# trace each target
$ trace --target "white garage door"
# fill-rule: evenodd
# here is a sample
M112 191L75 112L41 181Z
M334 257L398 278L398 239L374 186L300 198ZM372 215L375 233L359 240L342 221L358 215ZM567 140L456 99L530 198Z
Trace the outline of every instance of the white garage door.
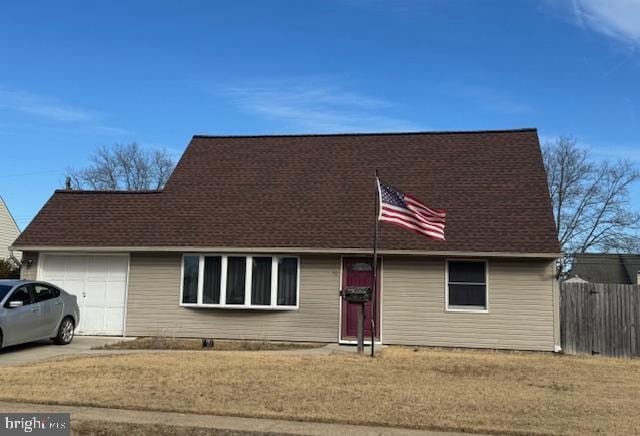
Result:
M80 311L80 323L77 329L78 334L95 335L122 335L124 327L124 315L129 257L125 255L64 255L42 254L39 260L38 275L40 280L47 281L57 285L68 292L77 296L78 304Z

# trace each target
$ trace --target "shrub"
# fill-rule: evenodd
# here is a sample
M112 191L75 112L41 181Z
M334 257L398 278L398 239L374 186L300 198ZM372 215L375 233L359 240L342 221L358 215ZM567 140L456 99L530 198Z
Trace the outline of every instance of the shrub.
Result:
M0 279L16 279L20 278L20 269L12 260L0 258Z

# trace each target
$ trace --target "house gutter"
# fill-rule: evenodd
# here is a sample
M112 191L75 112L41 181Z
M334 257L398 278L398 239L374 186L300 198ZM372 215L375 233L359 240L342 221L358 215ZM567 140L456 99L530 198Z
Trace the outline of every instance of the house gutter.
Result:
M190 252L242 253L286 253L309 254L347 254L366 255L371 254L371 248L337 248L303 247L232 247L210 246L61 246L25 245L23 246L10 246L10 250L46 252L107 253L160 252L177 252L181 253ZM382 249L377 251L383 255L432 256L467 256L491 258L533 258L556 259L563 255L559 253L509 252L471 251L441 251L409 250L386 250Z

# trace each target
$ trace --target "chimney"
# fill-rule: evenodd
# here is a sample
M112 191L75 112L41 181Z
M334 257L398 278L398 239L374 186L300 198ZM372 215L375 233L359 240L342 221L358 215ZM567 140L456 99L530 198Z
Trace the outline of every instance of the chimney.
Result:
M65 189L67 190L71 190L71 177L69 176L67 176L65 180Z

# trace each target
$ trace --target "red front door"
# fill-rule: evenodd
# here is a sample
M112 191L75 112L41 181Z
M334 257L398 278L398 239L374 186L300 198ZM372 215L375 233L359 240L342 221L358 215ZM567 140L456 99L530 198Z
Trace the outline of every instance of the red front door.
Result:
M371 258L343 258L343 270L342 289L350 287L372 287L373 281L373 263ZM341 303L342 305L342 325L341 338L344 340L355 340L357 335L357 304L349 303L343 298ZM376 339L379 339L380 333L380 270L381 263L379 259L378 264L378 274L376 298ZM364 329L365 339L370 341L371 333L371 316L372 308L371 302L367 302L364 307L365 321Z

